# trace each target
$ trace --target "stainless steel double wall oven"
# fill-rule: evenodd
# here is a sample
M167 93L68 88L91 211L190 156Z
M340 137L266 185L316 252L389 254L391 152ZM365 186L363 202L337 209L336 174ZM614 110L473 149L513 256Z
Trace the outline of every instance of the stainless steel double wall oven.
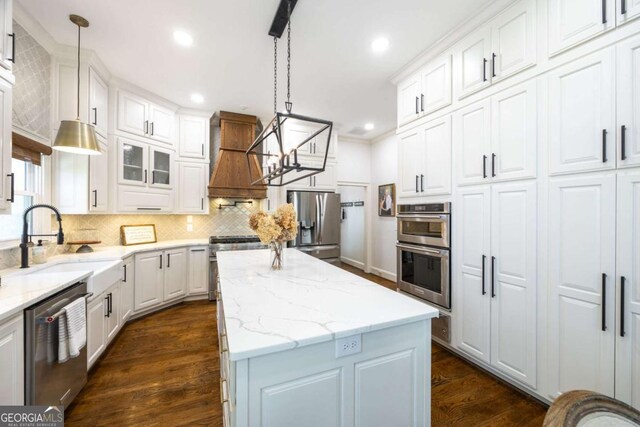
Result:
M447 310L451 310L451 296L450 251L451 229L451 203L442 203L399 205L397 216L397 283L400 291L405 292L439 306Z

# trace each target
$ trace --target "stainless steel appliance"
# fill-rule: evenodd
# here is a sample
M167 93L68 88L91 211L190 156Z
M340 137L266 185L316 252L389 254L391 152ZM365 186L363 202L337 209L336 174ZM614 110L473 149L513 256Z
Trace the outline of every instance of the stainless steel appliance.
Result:
M398 229L397 256L397 284L400 291L405 292L449 310L451 309L450 280L450 225L451 207L450 203L438 203L434 204L400 205L397 213Z
M267 248L268 246L261 243L257 236L212 236L209 240L210 259L209 288L208 297L210 301L216 300L216 296L218 279L217 252L226 251L261 249Z
M80 298L87 299L93 294L87 294L87 284L82 282L68 288L41 302L25 309L25 405L68 406L84 386L87 380L87 348L85 344L78 357L68 359L65 363L59 363L57 359L58 351L58 330L60 317L64 312L64 306Z
M328 192L288 191L287 196L287 202L293 204L296 211L299 227L298 234L295 240L288 243L289 246L330 263L337 264L340 259L340 223L341 211L339 194Z

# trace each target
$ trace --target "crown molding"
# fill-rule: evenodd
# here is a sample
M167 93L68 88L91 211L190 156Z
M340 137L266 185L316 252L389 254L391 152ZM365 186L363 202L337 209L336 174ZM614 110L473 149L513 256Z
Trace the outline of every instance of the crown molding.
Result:
M53 54L59 45L48 32L42 27L38 21L37 21L26 12L19 2L14 1L12 6L13 8L13 18L18 24L24 28L26 32L38 42L49 54Z

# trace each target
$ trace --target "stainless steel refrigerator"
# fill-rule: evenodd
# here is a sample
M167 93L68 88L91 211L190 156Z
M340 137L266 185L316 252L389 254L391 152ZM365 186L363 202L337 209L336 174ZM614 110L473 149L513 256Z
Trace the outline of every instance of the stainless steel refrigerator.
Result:
M340 258L340 218L341 210L339 194L326 192L288 191L287 196L288 203L293 204L297 214L298 226L298 234L295 240L289 242L289 247L295 247L301 251L330 263L337 264Z

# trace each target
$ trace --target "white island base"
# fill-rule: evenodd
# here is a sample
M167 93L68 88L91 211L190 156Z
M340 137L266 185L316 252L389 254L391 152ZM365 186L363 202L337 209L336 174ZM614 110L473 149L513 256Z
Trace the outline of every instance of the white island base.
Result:
M286 270L271 273L268 268L268 251L226 252L219 254L220 287L217 312L221 353L221 387L225 426L319 427L340 426L430 426L431 319L439 314L433 308L294 250L286 250ZM342 356L337 353L354 342L351 337L360 338L360 351Z

